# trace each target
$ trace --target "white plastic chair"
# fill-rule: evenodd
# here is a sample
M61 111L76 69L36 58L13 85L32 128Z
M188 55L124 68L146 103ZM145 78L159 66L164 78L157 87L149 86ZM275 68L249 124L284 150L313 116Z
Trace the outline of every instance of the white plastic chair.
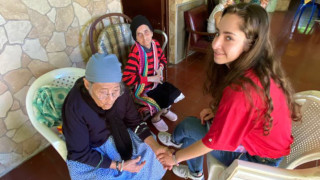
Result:
M66 68L56 69L49 72L41 76L33 82L29 89L27 93L26 100L26 107L29 118L32 124L39 133L46 138L49 142L56 150L64 160L66 160L67 154L66 144L64 140L60 137L58 133L56 132L55 127L51 128L37 121L34 114L33 107L32 103L34 98L34 94L36 93L39 88L45 85L51 85L59 87L72 87L77 79L85 75L85 69L76 68L72 67L68 67Z
M226 167L211 155L207 154L208 179L211 180L241 179L252 180L294 180L306 179L311 180L316 179L320 180L320 167L316 167L304 169L293 169L302 164L320 159L320 106L320 91L304 91L295 94L294 97L295 102L301 105L302 121L297 122L293 122L292 130L292 134L294 138L294 142L291 147L291 151L290 155L286 156L279 166L280 167L274 167L240 160L236 160L228 167Z

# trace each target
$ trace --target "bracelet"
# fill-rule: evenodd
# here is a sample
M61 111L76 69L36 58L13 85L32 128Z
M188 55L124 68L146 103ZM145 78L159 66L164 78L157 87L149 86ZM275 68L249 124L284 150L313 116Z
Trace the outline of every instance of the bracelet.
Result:
M143 122L139 124L135 129L134 133L137 133L138 129L139 131L140 126L145 125L147 126L147 123L145 122Z
M124 171L123 170L124 162L124 160L122 160L120 172Z
M116 170L120 171L119 168L119 163L120 162L116 161Z
M173 160L175 164L175 165L179 165L179 164L176 159L176 151L174 151L172 155Z

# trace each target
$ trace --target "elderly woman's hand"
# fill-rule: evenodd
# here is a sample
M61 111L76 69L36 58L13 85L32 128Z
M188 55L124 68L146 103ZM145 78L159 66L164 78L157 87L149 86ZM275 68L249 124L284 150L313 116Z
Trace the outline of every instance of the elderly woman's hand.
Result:
M149 83L150 82L158 83L162 84L162 79L163 79L160 75L157 75L153 76L148 76L147 78Z
M162 153L168 152L170 149L168 147L164 146L163 146L159 144L156 148L155 150L154 148L154 152L157 156Z
M152 76L148 76L147 78L149 83L150 82L158 83L162 84L163 79L162 70L163 68L162 67L157 70L156 71L156 75Z
M141 158L141 156L140 156L135 159L125 161L123 165L123 169L124 171L128 171L134 173L139 172L143 167L146 163L146 161L144 161L140 163L139 162Z

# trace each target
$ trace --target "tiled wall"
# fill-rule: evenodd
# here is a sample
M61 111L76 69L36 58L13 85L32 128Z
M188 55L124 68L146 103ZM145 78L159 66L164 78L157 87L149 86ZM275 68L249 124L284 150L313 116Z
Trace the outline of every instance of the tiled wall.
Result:
M32 126L28 118L25 107L25 99L28 89L34 80L43 74L53 69L58 68L72 66L81 67L85 66L84 60L87 60L90 55L87 42L87 31L90 24L91 20L100 15L111 12L122 12L122 8L120 0L8 0L0 0L0 176L45 147L48 143Z

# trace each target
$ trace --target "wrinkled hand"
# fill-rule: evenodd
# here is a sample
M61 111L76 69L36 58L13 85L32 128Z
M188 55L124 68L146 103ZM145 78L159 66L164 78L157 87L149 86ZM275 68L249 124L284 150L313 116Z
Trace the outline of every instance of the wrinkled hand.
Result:
M160 67L157 71L156 69L156 75L159 75L160 77L161 82L162 84L163 78L163 68L161 65Z
M167 154L169 155L173 153L174 151L173 149L169 149L168 147L163 146L159 146L159 149L158 147L156 151L155 149L155 153L157 157L157 159L159 159L159 155L163 154ZM161 162L161 165L162 163L164 169L169 170L167 169L171 170L172 168L172 166L165 164Z
M162 73L162 69L164 68L160 67L157 71L156 69L156 75L152 76L148 76L148 82L151 82L158 83L162 84L163 78Z
M212 119L214 116L213 111L212 113L212 109L208 108L203 109L200 113L200 116L201 124L205 124L205 121Z
M154 150L154 152L157 156L162 153L167 153L165 152L169 151L169 148L165 146L159 145L158 145L157 149Z
M156 75L154 76L148 76L148 82L160 83L161 84L162 83L161 78L160 76Z
M123 170L128 171L133 173L138 172L142 169L146 162L147 161L144 161L139 164L138 164L141 158L141 156L140 156L135 159L125 161L123 166Z
M172 153L173 153L171 150L170 152L162 153L157 156L157 157L162 164L167 167L171 167L167 169L171 170L174 164L175 165L176 165L174 161L172 155L173 157Z

